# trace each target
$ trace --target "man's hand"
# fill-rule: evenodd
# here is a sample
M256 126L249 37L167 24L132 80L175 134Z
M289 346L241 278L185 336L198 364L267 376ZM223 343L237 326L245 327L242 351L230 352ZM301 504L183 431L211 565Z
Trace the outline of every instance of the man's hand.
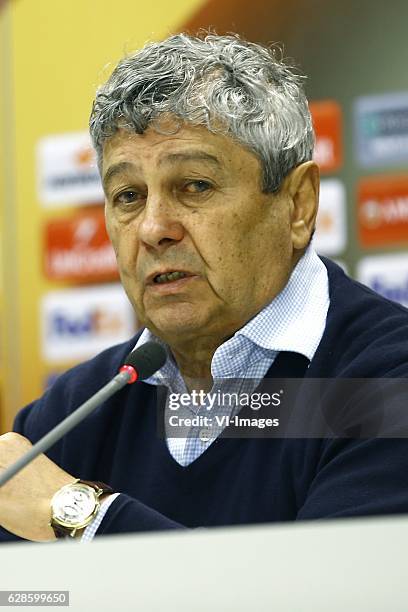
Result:
M0 488L0 525L17 536L34 541L44 541L56 539L53 530L49 525L51 499L58 489L75 481L74 477L64 471L43 454L41 455ZM12 464L32 446L30 441L19 434L10 432L0 436L0 471L4 470Z

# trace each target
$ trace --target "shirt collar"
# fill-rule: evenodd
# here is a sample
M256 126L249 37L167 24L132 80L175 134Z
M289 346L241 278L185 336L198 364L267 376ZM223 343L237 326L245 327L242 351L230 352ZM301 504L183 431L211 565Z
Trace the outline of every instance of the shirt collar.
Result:
M259 346L268 350L297 352L311 360L323 335L329 303L328 277L326 267L310 245L294 269L286 286L268 305L235 334L244 336Z

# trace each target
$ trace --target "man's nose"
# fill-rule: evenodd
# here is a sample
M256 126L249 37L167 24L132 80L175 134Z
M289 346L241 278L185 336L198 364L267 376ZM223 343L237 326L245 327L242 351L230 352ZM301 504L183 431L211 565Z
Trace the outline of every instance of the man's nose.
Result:
M162 250L175 243L181 241L184 235L184 228L176 212L175 207L170 198L166 197L162 194L149 194L146 199L146 203L139 226L139 239L146 247L156 249Z

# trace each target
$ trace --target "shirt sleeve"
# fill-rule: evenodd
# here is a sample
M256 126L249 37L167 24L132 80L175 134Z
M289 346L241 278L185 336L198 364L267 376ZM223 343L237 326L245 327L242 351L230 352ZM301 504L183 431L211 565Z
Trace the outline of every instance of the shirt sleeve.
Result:
M100 509L98 513L94 519L85 529L81 539L81 543L91 542L95 536L102 521L105 515L113 501L121 494L116 493L111 495L106 499L102 503Z

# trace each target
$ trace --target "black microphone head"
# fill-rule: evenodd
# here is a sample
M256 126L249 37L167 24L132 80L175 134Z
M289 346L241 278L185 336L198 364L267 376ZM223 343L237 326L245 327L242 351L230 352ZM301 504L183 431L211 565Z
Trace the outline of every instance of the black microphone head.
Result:
M138 375L138 380L143 380L148 378L163 366L167 358L166 350L156 342L148 341L128 354L123 363L123 365L130 365L135 369Z

